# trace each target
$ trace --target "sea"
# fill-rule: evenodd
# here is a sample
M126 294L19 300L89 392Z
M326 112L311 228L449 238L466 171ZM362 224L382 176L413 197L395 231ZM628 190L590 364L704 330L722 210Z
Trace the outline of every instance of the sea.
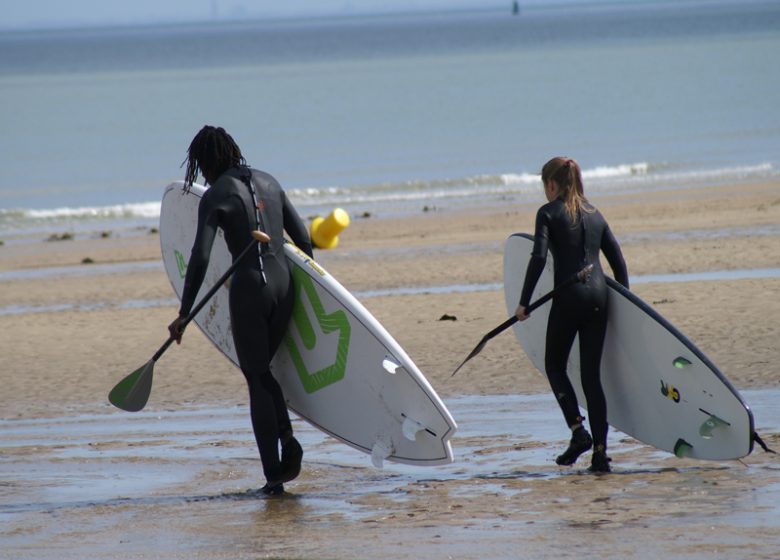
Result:
M777 179L780 174L780 2L755 0L636 0L523 5L513 14L510 4L481 10L262 21L226 21L129 27L12 31L0 32L0 240L105 230L124 235L157 225L163 187L184 177L183 163L190 140L205 123L224 127L236 140L251 165L276 175L303 216L321 215L338 206L355 216L376 217L407 215L432 210L475 209L488 204L520 204L543 200L538 170L551 156L564 155L577 159L583 169L586 193L596 200L601 193L628 193Z

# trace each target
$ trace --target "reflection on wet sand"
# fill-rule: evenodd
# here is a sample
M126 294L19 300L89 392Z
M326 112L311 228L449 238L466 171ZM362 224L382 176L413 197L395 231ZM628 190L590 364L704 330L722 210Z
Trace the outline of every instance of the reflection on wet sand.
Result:
M566 441L556 404L547 394L460 397L447 401L461 428L452 441L457 458L451 465L429 468L387 464L384 470L373 469L369 457L298 421L295 427L306 451L302 476L288 485L286 496L270 500L258 493L261 472L245 408L154 411L0 422L2 461L0 465L0 516L4 554L9 558L254 558L262 556L326 558L492 558L629 557L633 558L739 556L750 549L752 557L774 557L779 551L780 462L759 449L742 461L714 462L685 460L651 449L617 432L610 434L614 473L603 476L588 474L586 454L575 468L560 468L552 461ZM777 391L747 391L742 396L752 406L759 432L776 448L779 434Z

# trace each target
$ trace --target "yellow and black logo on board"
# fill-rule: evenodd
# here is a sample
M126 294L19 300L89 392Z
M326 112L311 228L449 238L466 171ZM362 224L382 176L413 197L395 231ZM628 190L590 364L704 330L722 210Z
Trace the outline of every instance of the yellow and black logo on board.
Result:
M676 403L680 403L681 397L680 392L673 386L668 384L661 380L661 392L663 395Z

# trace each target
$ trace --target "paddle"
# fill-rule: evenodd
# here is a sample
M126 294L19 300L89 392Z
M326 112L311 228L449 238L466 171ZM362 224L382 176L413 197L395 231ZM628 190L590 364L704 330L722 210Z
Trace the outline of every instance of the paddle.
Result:
M588 265L560 284L552 290L527 306L525 310L527 315L551 299L557 294L577 282L585 283L591 274L594 265ZM486 334L466 358L455 370L451 375L452 378L463 366L467 362L481 352L488 341L514 324L519 321L516 316L513 316Z
M110 391L108 397L111 404L125 411L133 412L141 410L147 402L151 391L154 364L163 354L173 342L175 338L171 335L147 363L124 378ZM207 302L225 282L235 270L240 262L258 242L268 243L271 239L264 231L252 231L252 240L200 301L194 307L181 324L181 330L192 320Z

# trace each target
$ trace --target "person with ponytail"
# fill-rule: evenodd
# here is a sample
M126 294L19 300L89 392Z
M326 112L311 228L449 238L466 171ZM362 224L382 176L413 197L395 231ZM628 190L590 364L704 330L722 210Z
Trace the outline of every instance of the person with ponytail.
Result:
M182 322L190 311L203 281L218 227L223 231L225 241L234 260L251 241L252 230L261 230L270 236L270 241L259 245L243 259L231 278L229 300L232 333L240 368L248 383L251 421L266 480L263 492L271 496L283 493L283 484L297 477L301 468L303 450L293 435L292 426L282 390L270 371L270 362L283 339L292 313L294 298L291 273L283 249L285 230L296 245L311 257L312 246L308 230L278 182L269 174L249 167L233 138L223 128L206 125L200 130L189 145L184 187L189 189L201 173L208 187L199 204L197 230L187 269L178 317L169 326L169 331L179 344L183 333Z
M526 310L537 282L545 266L548 249L554 257L554 277L556 286L587 265L593 265L592 274L585 284L578 283L553 298L547 326L545 354L545 368L549 383L572 433L569 447L555 460L558 465L573 465L579 456L593 447L590 472L610 472L610 459L607 455L607 406L600 378L600 367L607 322L607 288L600 262L600 252L604 254L618 283L629 288L628 272L620 247L603 216L585 197L580 167L572 158L554 157L545 164L540 175L548 202L539 209L536 216L534 243L516 315L520 322L529 319ZM579 338L581 382L586 399L592 437L585 428L575 393L567 374L567 362L576 334Z

